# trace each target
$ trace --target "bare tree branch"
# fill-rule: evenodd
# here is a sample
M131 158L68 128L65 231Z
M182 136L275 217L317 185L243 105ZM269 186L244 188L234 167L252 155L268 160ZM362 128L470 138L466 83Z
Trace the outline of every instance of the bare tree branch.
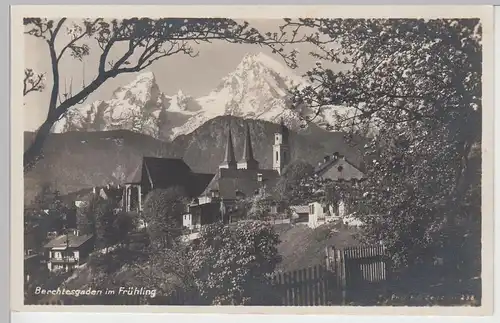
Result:
M45 74L41 73L36 74L32 69L25 69L25 74L23 82L23 96L25 96L31 92L40 92L44 89L45 85L44 82L45 78Z
M26 18L24 22L27 34L46 40L51 60L53 81L47 118L35 137L35 141L25 154L25 165L31 165L33 160L37 160L36 156L40 155L44 139L54 124L63 117L71 107L82 102L93 92L109 79L124 73L138 72L149 67L155 62L163 58L177 54L183 54L192 57L198 56L190 43L209 43L216 40L237 44L255 44L269 48L283 59L292 68L296 67L296 51L284 52L283 44L294 44L309 41L311 37L299 36L297 27L288 37L286 33L278 33L262 35L257 29L251 28L247 22L239 23L229 19L192 19L174 18L158 19L136 18L106 21L105 19L83 20L81 24L73 24L68 30L71 39L63 45L60 51L56 50L55 43L67 18L56 21L38 18ZM60 87L60 78L59 63L68 52L72 57L82 61L90 52L90 47L85 40L95 41L101 50L96 76L88 85L84 85L78 92L73 93L65 91L61 102ZM128 43L127 50L113 62L109 60L109 54L118 44Z

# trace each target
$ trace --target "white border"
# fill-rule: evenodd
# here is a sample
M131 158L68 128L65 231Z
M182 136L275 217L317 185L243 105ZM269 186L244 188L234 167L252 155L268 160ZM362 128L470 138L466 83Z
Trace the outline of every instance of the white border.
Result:
M23 53L22 27L20 18L24 16L45 16L94 17L98 16L111 17L147 16L152 17L168 16L193 17L229 17L237 19L268 19L286 17L299 17L382 18L386 17L401 18L419 17L432 18L459 17L481 17L483 21L483 46L484 56L483 79L483 191L483 306L479 308L436 307L428 308L392 307L213 307L101 306L86 306L82 307L64 306L26 306L19 304L22 299L22 273L19 269L22 264L22 217L23 190L21 161L23 142L19 132L22 128L22 110L14 108L22 105L22 95L19 88L23 68L22 55L12 55L12 74L11 145L12 149L11 160L11 193L11 234L12 238L11 251L11 302L13 310L36 311L52 311L73 312L77 311L104 312L139 312L144 313L159 312L182 313L241 313L264 314L355 314L382 315L489 315L492 310L492 284L493 218L491 217L493 196L492 174L493 135L492 68L493 12L491 6L146 6L107 6L14 6L12 12L12 48L15 53Z

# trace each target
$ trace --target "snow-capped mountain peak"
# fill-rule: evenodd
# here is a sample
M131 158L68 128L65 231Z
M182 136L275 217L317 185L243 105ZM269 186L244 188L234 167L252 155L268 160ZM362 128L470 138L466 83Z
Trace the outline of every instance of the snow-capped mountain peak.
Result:
M298 76L290 69L276 60L262 53L245 55L234 71L225 76L216 88L207 95L196 100L203 109L184 124L172 129L173 137L193 131L207 121L217 116L224 115L231 115L246 118L260 119L273 122L277 122L282 118L292 126L297 126L300 121L296 113L288 109L289 102L288 98L290 92L294 87L305 84L305 80Z
M150 98L153 87L157 87L156 80L153 72L148 71L138 75L135 80L125 86L119 88L113 92L112 99L123 100L129 97L134 96L138 100L145 102Z
M245 55L232 72L228 73L212 91L204 96L195 98L187 94L180 88L174 96L168 96L161 92L157 84L154 73L150 71L138 74L132 82L117 89L108 101L97 101L91 104L76 108L55 126L54 132L74 130L88 131L126 129L141 132L158 138L171 140L180 135L190 133L212 118L223 115L231 115L244 118L259 119L277 123L281 118L292 128L298 128L302 122L297 112L290 109L289 93L297 86L307 85L307 81L290 69L276 57L271 57L263 53Z
M261 52L256 54L249 54L245 55L241 62L236 69L236 72L243 72L247 70L254 69L259 69L261 72L266 69L272 73L276 73L288 82L291 82L287 85L291 87L301 85L305 83L304 79L293 72L292 70L282 63L279 62L275 59Z
M123 129L131 130L154 136L157 136L158 128L158 119L161 110L168 107L169 99L165 94L161 92L158 86L153 72L148 71L137 75L135 79L127 85L117 88L112 94L111 99L104 101L99 100L87 105L75 107L68 112L65 117L54 126L53 132L60 132L81 130L88 131L97 131Z

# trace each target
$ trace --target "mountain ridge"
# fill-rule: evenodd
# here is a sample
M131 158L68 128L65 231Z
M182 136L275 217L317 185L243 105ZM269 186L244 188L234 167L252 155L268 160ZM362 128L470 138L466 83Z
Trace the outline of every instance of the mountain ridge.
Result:
M53 132L58 133L70 131L100 131L125 129L143 133L158 139L172 141L178 136L190 133L207 121L221 115L228 115L263 120L277 123L282 119L293 130L299 131L310 126L300 119L300 115L310 115L314 113L305 108L291 110L290 92L293 88L308 85L307 80L295 74L292 70L265 54L246 54L235 69L224 77L215 88L206 95L198 97L187 95L181 88L173 95L168 95L160 90L153 71L142 72L131 82L116 89L109 100L99 100L84 106L75 107L53 127ZM332 121L328 114L323 114L314 121L318 124Z

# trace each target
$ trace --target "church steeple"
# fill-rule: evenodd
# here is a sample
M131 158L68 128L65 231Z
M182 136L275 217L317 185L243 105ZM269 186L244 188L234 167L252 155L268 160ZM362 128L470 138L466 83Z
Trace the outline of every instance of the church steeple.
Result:
M246 132L244 146L243 154L241 159L239 163L238 164L238 169L258 169L259 166L257 161L254 159L250 133L250 129L247 123L246 125Z
M237 165L235 157L234 148L232 138L231 129L229 125L228 127L228 134L224 159L219 168L229 168L236 169Z
M275 133L274 143L273 148L273 169L277 171L280 175L281 174L285 166L289 163L290 159L289 138L289 133L288 129L284 123L283 119L281 119L279 128Z

